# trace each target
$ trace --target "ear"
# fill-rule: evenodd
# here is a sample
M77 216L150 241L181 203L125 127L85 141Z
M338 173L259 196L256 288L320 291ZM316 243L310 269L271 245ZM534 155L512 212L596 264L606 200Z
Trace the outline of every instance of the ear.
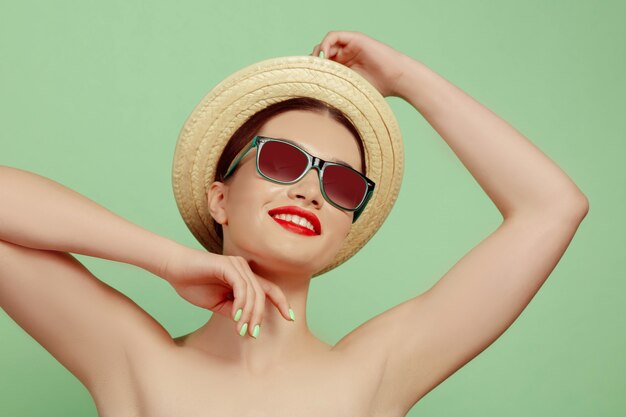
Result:
M215 221L220 224L227 224L227 219L226 206L228 187L226 184L215 180L210 186L207 192L207 196L208 210Z

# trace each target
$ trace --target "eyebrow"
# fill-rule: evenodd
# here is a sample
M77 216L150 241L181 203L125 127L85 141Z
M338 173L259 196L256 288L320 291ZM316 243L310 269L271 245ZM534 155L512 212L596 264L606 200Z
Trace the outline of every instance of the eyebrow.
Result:
M274 139L279 139L297 146L302 148L306 151L310 153L311 153L306 147L299 143L289 139L285 138L276 138ZM357 169L350 164L340 159L335 158L331 158L327 160L329 161L339 163L350 167L356 171L358 171ZM263 137L267 137L269 136L265 136Z

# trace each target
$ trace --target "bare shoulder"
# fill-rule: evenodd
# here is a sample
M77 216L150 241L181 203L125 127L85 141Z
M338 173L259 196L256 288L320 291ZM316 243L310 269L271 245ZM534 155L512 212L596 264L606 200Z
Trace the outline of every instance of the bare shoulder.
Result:
M387 373L391 340L395 333L392 314L383 313L368 320L347 334L333 346L332 351L341 355L344 361L354 370L355 379L360 378L361 381L366 381L372 388L370 399L371 403L371 416L391 416L398 417L405 416L410 408L401 404L393 394L393 388L403 383Z
M71 254L62 252L32 249L0 240L0 307L25 331L78 379L89 391L93 397L113 401L126 401L130 391L126 390L131 373L130 364L138 358L143 358L147 352L161 352L175 345L167 331L150 315L128 297L95 276Z
M530 302L560 259L576 231L578 221L572 221L570 215L563 214L562 218L551 216L509 218L468 252L427 291L417 295L385 311L356 328L337 343L333 350L344 352L365 367L383 370L377 400L381 402L381 409L393 414L406 412L430 391L488 347L512 324Z

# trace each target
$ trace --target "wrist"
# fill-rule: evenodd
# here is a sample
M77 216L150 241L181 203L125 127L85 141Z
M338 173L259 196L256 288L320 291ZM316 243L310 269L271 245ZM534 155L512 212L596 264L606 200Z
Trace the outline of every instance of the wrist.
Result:
M424 97L429 84L436 84L436 74L421 62L414 59L408 56L405 56L402 75L397 84L397 97L401 98L417 108L420 102Z
M156 234L153 234L150 239L150 244L145 246L139 251L137 260L135 265L155 275L164 279L164 275L167 265L168 260L176 253L184 248L184 246L175 241Z
M412 82L410 78L414 69L414 65L416 61L409 56L402 54L399 60L399 75L396 80L395 83L392 96L398 97L406 100L407 90Z

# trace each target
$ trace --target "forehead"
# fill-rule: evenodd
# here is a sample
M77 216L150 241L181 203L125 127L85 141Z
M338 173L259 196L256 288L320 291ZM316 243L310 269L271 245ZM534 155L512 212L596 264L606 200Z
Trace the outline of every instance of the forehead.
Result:
M323 159L347 164L357 170L361 169L361 159L357 140L345 126L328 115L302 110L293 110L279 114L268 120L258 132L259 135L280 139L287 139L299 145L310 153Z

